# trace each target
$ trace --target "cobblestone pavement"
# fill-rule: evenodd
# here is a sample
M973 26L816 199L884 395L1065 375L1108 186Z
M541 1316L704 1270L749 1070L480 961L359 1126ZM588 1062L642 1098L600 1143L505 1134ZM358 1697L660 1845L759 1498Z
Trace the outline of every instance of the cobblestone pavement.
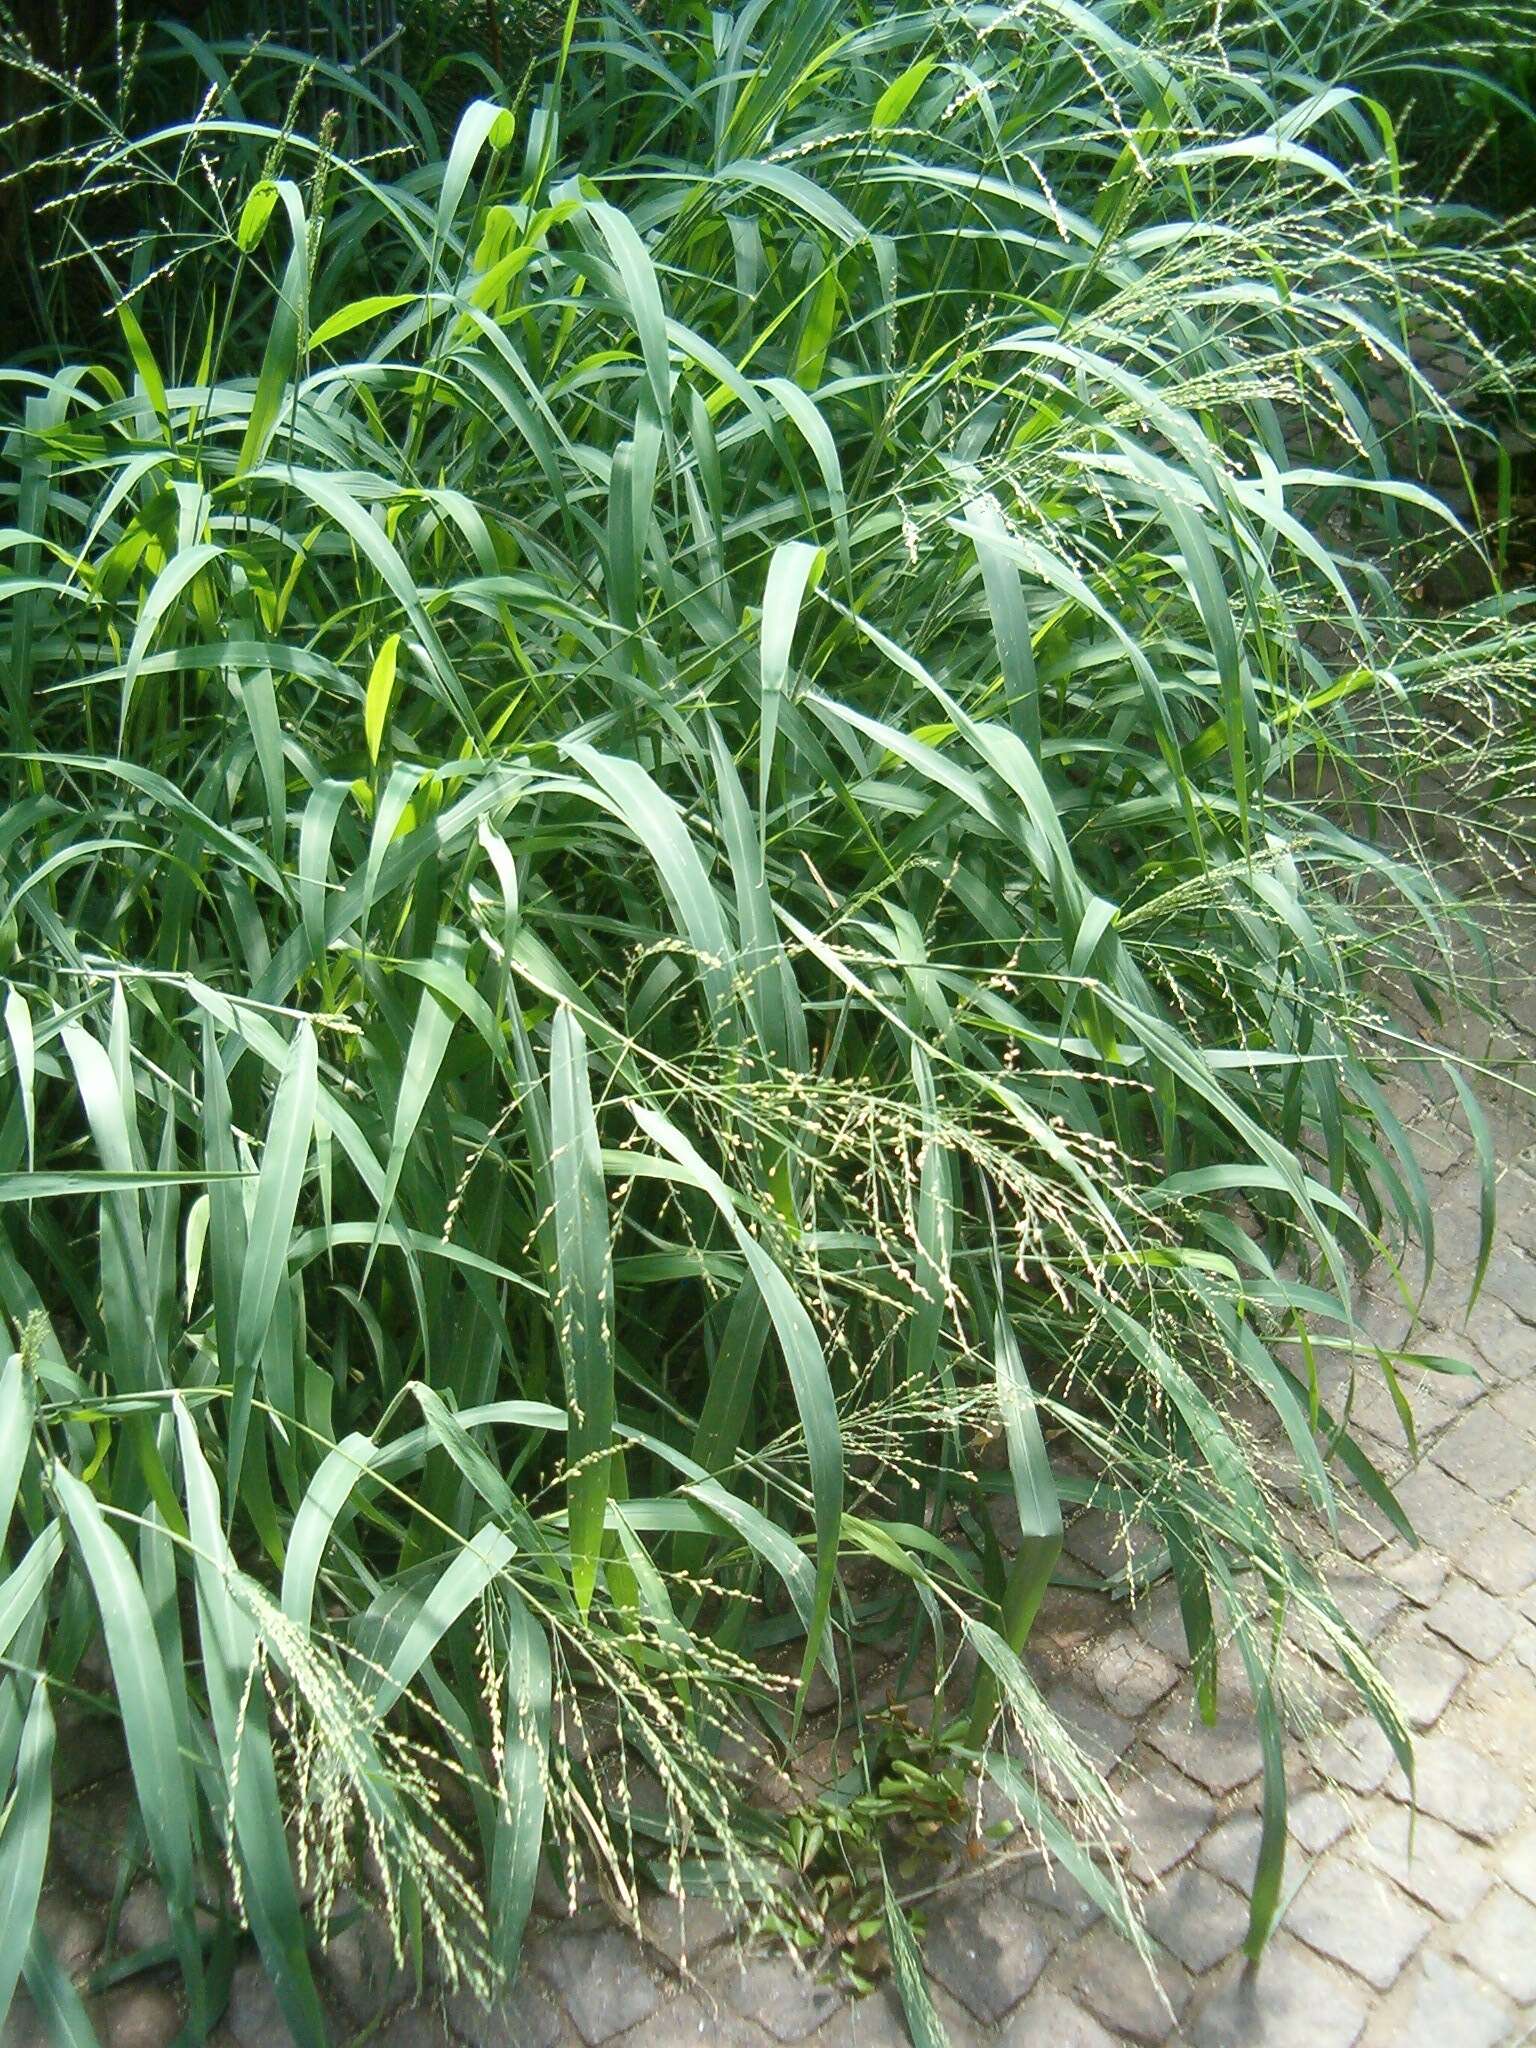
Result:
M1416 1552L1365 1518L1348 1522L1335 1566L1341 1602L1373 1645L1418 1735L1418 1819L1411 1824L1406 1784L1372 1725L1347 1716L1296 1762L1284 1918L1257 1973L1240 1956L1258 1834L1258 1742L1239 1705L1209 1730L1191 1718L1177 1614L1162 1595L1120 1608L1079 1593L1053 1595L1036 1628L1052 1702L1100 1760L1112 1759L1127 1815L1126 1859L1161 1951L1156 1982L1081 1895L1039 1866L1000 1857L931 1911L926 1956L953 2048L1101 2048L1110 2043L1192 2042L1196 2048L1486 2048L1536 2037L1536 1124L1499 1111L1500 1231L1481 1298L1468 1319L1461 1312L1478 1249L1477 1173L1468 1140L1434 1103L1399 1089L1433 1180L1441 1271L1428 1295L1425 1349L1462 1358L1475 1375L1410 1385L1422 1453L1413 1466L1389 1398L1363 1374L1352 1412L1424 1539ZM723 1920L704 1904L688 1916L685 1973L676 1907L655 1901L644 1948L594 1906L535 1925L520 1985L488 2013L464 1996L422 2003L362 1926L335 1942L325 1963L341 2041L368 2028L374 2048L679 2048L707 2041L714 2048L899 2048L908 2038L889 1990L852 2003L771 1956L741 1957ZM99 1953L113 1871L103 1849L126 1796L86 1747L66 1760L82 1789L61 1824L45 1921L62 1963L81 1974ZM103 2048L162 2048L179 2021L170 1990L144 1978L92 2002ZM279 2048L286 2036L258 1964L237 1968L220 2048ZM159 1939L153 1894L134 1890L122 1905L119 1948ZM1361 1303L1365 1326L1385 1344L1401 1340L1403 1319L1376 1281ZM1115 1533L1089 1515L1073 1526L1069 1544L1083 1562L1106 1564ZM36 2029L23 2009L5 2029L6 2048L28 2048Z

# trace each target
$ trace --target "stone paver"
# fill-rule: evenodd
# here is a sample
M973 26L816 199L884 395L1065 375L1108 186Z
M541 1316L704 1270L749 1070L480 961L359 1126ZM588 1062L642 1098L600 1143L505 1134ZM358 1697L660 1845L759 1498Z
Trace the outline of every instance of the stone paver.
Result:
M833 1987L815 1980L789 1960L774 1955L732 1961L706 1979L710 1989L725 1998L743 2017L756 2022L778 2042L797 2043L811 2035L841 2004L841 1996Z
M1029 1871L1016 1889L1020 1896L1053 1920L1063 1923L1073 1934L1080 1933L1095 1924L1102 1916L1101 1909L1072 1875L1058 1861L1039 1863Z
M660 2002L660 1990L646 1969L634 1940L616 1926L576 1931L560 1931L537 1944L530 1959L560 1999L587 2048L594 2048L650 2017Z
M1422 1734L1435 1725L1453 1699L1468 1670L1465 1660L1445 1646L1426 1641L1419 1634L1406 1635L1381 1661L1382 1674L1392 1688L1412 1729Z
M1514 1619L1507 1607L1480 1588L1461 1581L1451 1586L1425 1617L1425 1625L1478 1663L1490 1662L1500 1653L1514 1631Z
M1042 1918L1009 1892L1000 1890L979 1897L963 1892L930 1924L925 1952L928 1969L974 2017L986 2024L995 2024L1020 2002L1044 1969L1050 1953Z
M1274 1941L1260 1964L1239 1967L1203 2006L1190 2035L1196 2048L1352 2048L1364 2029L1368 2009L1362 1991L1282 1940Z
M1521 1593L1536 1582L1536 1539L1511 1519L1502 1517L1487 1528L1462 1554L1458 1561L1463 1571L1488 1593L1502 1599Z
M1492 1517L1492 1510L1479 1496L1433 1464L1420 1466L1394 1489L1401 1507L1421 1541L1448 1555L1454 1555L1485 1527Z
M1417 1607L1429 1607L1435 1603L1444 1587L1449 1571L1446 1559L1437 1551L1422 1545L1412 1549L1394 1548L1393 1552L1380 1561L1380 1569Z
M1432 1926L1428 1916L1406 1900L1398 1889L1377 1873L1340 1858L1315 1868L1301 1888L1287 1915L1287 1926L1312 1949L1350 1969L1379 1991L1389 1990Z
M998 2037L1000 2048L1041 2048L1044 2043L1051 2048L1116 2048L1116 2038L1085 2011L1057 1991L1044 1987L1027 1999Z
M686 1993L669 1998L657 2011L614 2041L610 2048L764 2048L770 2037L763 2030L709 2000ZM878 2037L863 2032L847 2037L861 2048L875 2048ZM890 2037L888 2048L899 2048L900 2035ZM518 2038L514 2033L508 2048L515 2048ZM479 2036L466 2036L479 2047Z
M1218 1812L1215 1802L1202 1790L1164 1765L1155 1775L1136 1777L1121 1792L1127 1832L1132 1845L1127 1866L1132 1875L1145 1883L1161 1878L1187 1857L1209 1830Z
M1434 1452L1434 1463L1485 1501L1503 1501L1530 1478L1530 1451L1528 1445L1491 1402L1478 1404L1439 1441Z
M1223 1961L1241 1945L1247 1931L1248 1913L1245 1903L1234 1890L1198 1866L1184 1866L1162 1892L1153 1895L1146 1907L1147 1926L1157 1941L1197 1977Z
M1120 2038L1155 2048L1172 2036L1192 1993L1188 1976L1179 1965L1165 1960L1149 1970L1127 1942L1106 1924L1101 1924L1076 1944L1068 1959L1070 1988L1076 2000Z
M1404 2043L1425 2043L1427 2048L1493 2048L1512 2039L1507 2008L1490 1996L1485 1986L1470 1972L1435 1956L1425 1956L1417 1966L1413 1994L1399 2038Z
M1452 1738L1437 1734L1425 1739L1417 1747L1415 1789L1419 1809L1474 1838L1491 1841L1513 1830L1525 1806L1520 1787L1481 1753ZM1406 1787L1395 1795L1407 1800Z
M1358 1713L1314 1746L1314 1757L1318 1770L1331 1783L1361 1795L1375 1792L1398 1769L1390 1742L1373 1716Z
M1149 1740L1163 1756L1214 1795L1224 1795L1251 1781L1261 1770L1262 1756L1252 1714L1232 1706L1210 1727L1196 1717L1189 1700L1181 1698L1175 1701L1151 1730Z
M1127 1751L1135 1737L1135 1723L1109 1710L1098 1698L1073 1685L1061 1684L1047 1689L1047 1702L1082 1750L1098 1769L1107 1773Z
M1453 1924L1468 1918L1492 1885L1493 1874L1477 1848L1444 1824L1422 1814L1415 1817L1402 1807L1385 1812L1360 1840L1362 1858L1395 1880L1410 1896Z
M1498 1866L1502 1879L1532 1903L1536 1905L1536 1829L1504 1847L1498 1858Z
M1105 1705L1118 1716L1133 1721L1142 1717L1173 1688L1179 1678L1179 1666L1130 1628L1115 1630L1097 1649L1089 1652L1088 1667Z
M1456 1955L1469 1962L1484 1977L1518 2005L1536 2004L1536 1908L1513 1892L1500 1888L1487 1899L1457 1938Z
M528 1973L487 2007L465 1986L450 1995L445 2004L445 2017L456 2035L476 2043L478 2048L555 2048L562 2032L558 2013L536 1986Z

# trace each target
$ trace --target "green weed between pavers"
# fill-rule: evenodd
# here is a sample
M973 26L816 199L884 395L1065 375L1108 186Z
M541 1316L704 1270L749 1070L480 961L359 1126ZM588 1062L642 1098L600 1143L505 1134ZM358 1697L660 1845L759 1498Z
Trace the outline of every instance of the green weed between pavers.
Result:
M348 72L169 32L147 38L119 102L72 93L30 178L37 294L91 350L37 343L4 377L5 1065L0 1106L0 1296L20 1346L0 1377L0 1776L0 2004L21 1975L61 2040L89 2025L33 1914L49 1845L60 1716L120 1716L140 1814L129 1848L163 1887L194 2039L215 2021L247 1929L300 2042L324 2038L315 1954L361 1870L402 1951L488 1988L514 1970L542 1856L634 1912L642 1879L708 1891L839 1949L857 1980L890 1960L917 2039L941 2038L917 1965L904 1860L987 1794L1125 1925L1112 1796L1039 1693L1025 1650L1073 1508L1090 1501L1138 1533L1118 1593L1172 1577L1206 1713L1226 1686L1252 1697L1267 1769L1250 1945L1263 1945L1281 1896L1291 1641L1322 1639L1405 1760L1403 1723L1309 1559L1314 1521L1395 1504L1348 1425L1349 1370L1397 1372L1349 1323L1355 1268L1432 1226L1391 1068L1429 1057L1361 991L1449 977L1455 916L1422 856L1408 770L1466 760L1465 695L1532 670L1514 599L1424 622L1408 598L1456 523L1418 474L1475 446L1417 362L1428 322L1496 386L1472 324L1481 297L1529 278L1523 251L1487 221L1417 201L1383 108L1332 67L1367 11L1170 5L874 8L797 0L727 14L587 8L512 108L476 100L441 143L409 87L369 110L391 137L360 159L342 153ZM879 1645L942 1691L936 1738L856 1742L858 1780L783 1824L741 1794L825 1691L857 1728L854 1652Z

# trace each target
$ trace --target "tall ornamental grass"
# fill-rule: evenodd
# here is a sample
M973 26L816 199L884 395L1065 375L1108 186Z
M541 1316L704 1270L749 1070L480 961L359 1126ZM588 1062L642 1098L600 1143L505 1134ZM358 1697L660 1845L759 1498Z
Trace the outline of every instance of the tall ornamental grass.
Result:
M107 316L88 356L39 345L3 376L0 1297L16 1346L0 1377L0 2007L21 1975L61 2041L83 2039L84 2008L33 1918L50 1842L55 1756L82 1716L120 1718L140 1816L129 1845L162 1886L193 2039L212 2026L247 1929L298 2042L324 2039L316 1953L361 1871L401 1945L484 1988L513 1971L543 1854L634 1910L641 1880L758 1897L774 1842L740 1780L878 1647L926 1659L952 1745L1117 1917L1112 1798L1037 1689L1027 1640L1080 1503L1127 1525L1122 1598L1173 1581L1200 1710L1256 1713L1266 1775L1251 1948L1278 1910L1299 1641L1324 1649L1407 1762L1405 1725L1315 1564L1317 1533L1366 1505L1407 1526L1349 1421L1351 1371L1398 1389L1401 1363L1351 1322L1356 1270L1434 1232L1392 1065L1425 1056L1364 991L1449 957L1455 922L1392 795L1402 758L1440 744L1441 695L1474 629L1416 622L1408 593L1456 518L1415 475L1465 447L1420 347L1431 316L1491 378L1468 320L1509 259L1468 216L1419 203L1383 105L1328 68L1346 9L758 0L734 11L586 7L527 93L472 101L442 144L408 89L378 150L349 158L325 109L366 80L169 31L137 55L162 98L194 66L193 111L146 132L76 94L47 232L53 287ZM914 2027L931 2022L895 1891L890 1934Z

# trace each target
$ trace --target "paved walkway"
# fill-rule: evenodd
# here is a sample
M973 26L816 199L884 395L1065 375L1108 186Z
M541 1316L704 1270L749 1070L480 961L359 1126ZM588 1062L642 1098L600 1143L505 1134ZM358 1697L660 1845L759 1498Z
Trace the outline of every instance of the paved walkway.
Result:
M1418 1820L1411 1832L1404 1782L1370 1724L1346 1720L1295 1764L1288 1906L1259 1972L1245 1970L1240 1951L1257 1840L1258 1743L1240 1711L1210 1731L1191 1721L1177 1618L1163 1596L1126 1610L1078 1593L1053 1596L1036 1629L1054 1704L1115 1773L1128 1819L1127 1864L1163 1953L1157 1983L1072 1887L1020 1859L983 1867L931 1911L926 1955L953 2048L1102 2048L1109 2042L1191 2042L1198 2048L1487 2048L1536 2036L1536 1124L1515 1108L1494 1111L1501 1156L1500 1234L1479 1305L1459 1319L1477 1249L1477 1180L1467 1140L1433 1102L1402 1086L1398 1108L1413 1115L1433 1182L1442 1274L1429 1295L1430 1349L1460 1355L1478 1374L1412 1388L1422 1455L1414 1470L1387 1397L1364 1373L1353 1408L1424 1540L1416 1553L1364 1519L1347 1526L1337 1585L1418 1730ZM800 1978L785 1960L741 1958L710 1908L689 1915L689 1981L681 1980L676 1910L658 1901L645 1951L596 1908L534 1928L522 1983L490 2014L464 1998L417 2006L381 1947L356 1928L334 1945L326 1965L341 2038L368 2028L376 2048L676 2048L706 2042L713 2048L903 2048L907 2037L889 1990L856 2002ZM83 1973L99 1952L112 1873L101 1849L124 1802L119 1778L82 1790L61 1833L46 1918L61 1960ZM144 1979L93 2002L103 2048L161 2048L178 2025L170 1991ZM241 1965L221 2035L224 2048L279 2048L285 2036L258 1965ZM1108 1564L1114 1535L1089 1515L1073 1527L1070 1546L1087 1563ZM154 1901L128 1895L119 1946L156 1939ZM1381 1294L1367 1294L1361 1313L1383 1343L1401 1339L1402 1317ZM7 2046L36 2038L22 2011L4 2029ZM1521 1051L1536 1051L1536 1005Z

